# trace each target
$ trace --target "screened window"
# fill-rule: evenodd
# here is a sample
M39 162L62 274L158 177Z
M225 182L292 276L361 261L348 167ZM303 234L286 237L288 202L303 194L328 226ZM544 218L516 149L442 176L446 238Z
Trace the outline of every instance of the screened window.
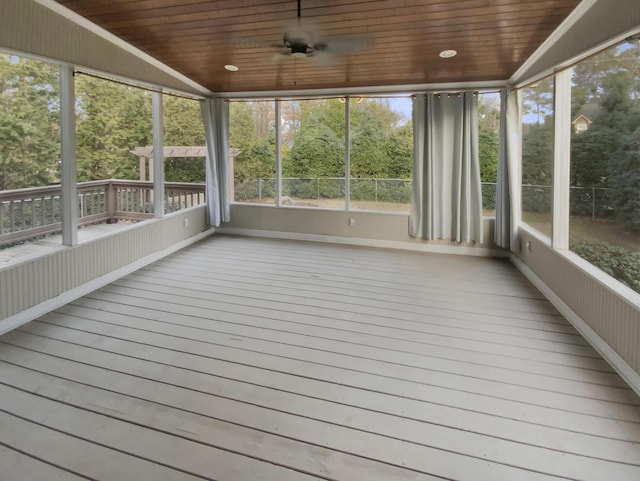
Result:
M389 97L385 98L350 98L350 210L367 210L409 212L411 199L413 164L413 145L412 100L407 97Z
M60 183L59 91L59 75L57 67L43 62L0 53L0 244L0 248L12 245L15 239L19 239L36 229L42 231L60 222L60 189L51 189L46 192L35 189L31 195L18 194L15 189L37 188Z
M337 209L345 209L345 105L338 99L315 99L317 100L282 101L282 166L283 174L282 185L283 197L280 203L285 206L298 206Z
M636 40L613 48L581 62L574 67L572 81L572 116L590 121L580 132L574 132L571 141L570 212L570 249L640 293L640 78L638 74L640 66L640 43Z
M237 202L269 204L275 204L277 195L276 161L275 144L275 101L254 101L250 102L230 102L229 123L230 175L233 188L230 195L230 199Z
M523 101L522 120L522 220L544 234L550 237L552 228L552 209L553 187L552 182L553 162L554 126L553 93L553 82L550 78L535 85L522 89L521 93Z

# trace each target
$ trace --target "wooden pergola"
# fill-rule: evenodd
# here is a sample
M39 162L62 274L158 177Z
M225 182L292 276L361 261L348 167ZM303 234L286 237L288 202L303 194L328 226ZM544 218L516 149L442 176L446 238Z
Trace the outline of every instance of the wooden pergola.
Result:
M140 181L153 180L153 146L139 146L129 152L139 157ZM206 146L164 146L163 154L164 158L191 158L206 157ZM233 174L234 170L234 159L240 154L241 150L237 148L229 148L229 191L232 199L234 190Z
M153 180L153 164L151 160L153 157L153 146L140 146L129 152L139 157L140 167L140 180ZM164 158L189 158L206 157L206 146L164 146L163 154ZM233 166L233 160L241 151L237 148L229 148L229 155L230 165ZM148 170L148 177L146 174Z

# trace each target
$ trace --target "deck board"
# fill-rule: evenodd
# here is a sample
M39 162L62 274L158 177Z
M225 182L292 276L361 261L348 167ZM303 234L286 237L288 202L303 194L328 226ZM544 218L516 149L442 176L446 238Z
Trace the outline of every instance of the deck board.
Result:
M141 479L317 479L584 480L640 478L640 400L582 338L513 267L501 260L425 254L300 242L216 236L170 256L0 337L0 460L8 459L18 479L38 479L49 465L54 479L125 479L124 470ZM66 445L91 457L93 463L83 463L60 447Z

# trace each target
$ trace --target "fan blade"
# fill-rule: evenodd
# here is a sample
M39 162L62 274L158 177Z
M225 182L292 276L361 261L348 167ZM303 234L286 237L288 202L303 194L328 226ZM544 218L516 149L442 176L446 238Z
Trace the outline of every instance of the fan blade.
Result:
M319 67L330 66L337 64L337 55L332 55L329 51L319 50L315 50L312 54L308 56L310 62Z
M287 59L291 57L291 54L287 52L280 52L272 55L271 55L269 59L270 63L275 64L279 64L283 62Z
M294 43L300 43L305 44L308 46L312 46L315 41L315 36L312 30L296 25L295 27L287 29L284 34L283 41L284 45L290 45Z
M343 55L366 50L372 48L374 43L372 39L365 37L335 37L333 38L325 39L321 42L324 46L323 50L329 51L334 54ZM317 47L320 51L319 45Z

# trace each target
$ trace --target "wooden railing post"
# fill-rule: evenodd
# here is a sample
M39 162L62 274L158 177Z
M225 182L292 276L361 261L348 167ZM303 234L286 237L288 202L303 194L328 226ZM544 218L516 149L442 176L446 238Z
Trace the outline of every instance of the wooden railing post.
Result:
M118 207L117 190L112 181L108 183L105 187L105 209L108 215L108 220L107 218L106 223L111 224L117 222L117 219L115 219L115 213Z

